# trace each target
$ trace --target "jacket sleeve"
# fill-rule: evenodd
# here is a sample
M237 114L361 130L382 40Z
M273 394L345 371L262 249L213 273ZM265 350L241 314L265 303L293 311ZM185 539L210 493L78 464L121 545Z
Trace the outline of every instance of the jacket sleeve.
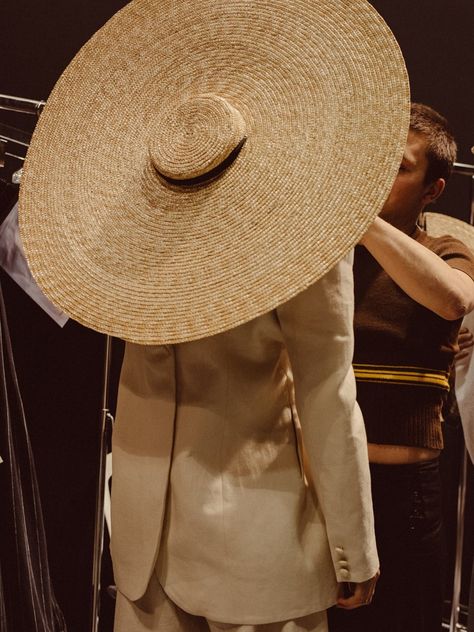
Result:
M365 581L374 575L379 565L376 551L366 437L362 416L356 401L356 387L352 366L353 344L353 291L352 252L319 281L277 309L277 314L288 351L294 378L296 404L311 477L325 518L328 537L337 580L353 582Z

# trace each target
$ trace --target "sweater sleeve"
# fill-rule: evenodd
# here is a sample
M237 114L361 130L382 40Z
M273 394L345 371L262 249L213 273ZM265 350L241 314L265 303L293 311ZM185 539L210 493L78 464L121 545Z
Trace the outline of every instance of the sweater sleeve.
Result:
M460 240L450 235L446 235L436 238L430 237L425 234L418 240L440 257L453 268L461 271L465 273L474 280L474 253Z

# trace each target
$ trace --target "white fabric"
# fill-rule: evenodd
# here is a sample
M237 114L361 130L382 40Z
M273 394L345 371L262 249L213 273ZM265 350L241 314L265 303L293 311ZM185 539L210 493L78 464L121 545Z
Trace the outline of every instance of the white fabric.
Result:
M35 281L29 269L21 242L18 225L18 203L16 203L0 227L0 264L11 278L56 322L59 326L63 327L68 320L68 316L52 304L46 297Z
M468 356L456 361L455 366L455 388L456 396L465 438L466 447L472 461L474 464L474 365L473 352L474 346L468 349ZM474 332L474 310L463 319L463 326Z

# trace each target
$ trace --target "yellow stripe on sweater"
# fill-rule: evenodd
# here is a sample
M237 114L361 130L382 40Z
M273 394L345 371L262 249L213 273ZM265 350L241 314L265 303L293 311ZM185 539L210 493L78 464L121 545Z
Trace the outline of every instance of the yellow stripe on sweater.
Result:
M407 384L423 386L431 386L447 390L450 388L449 381L449 373L445 371L434 369L426 369L419 367L414 367L382 365L354 364L354 371L357 381L375 382L397 384Z

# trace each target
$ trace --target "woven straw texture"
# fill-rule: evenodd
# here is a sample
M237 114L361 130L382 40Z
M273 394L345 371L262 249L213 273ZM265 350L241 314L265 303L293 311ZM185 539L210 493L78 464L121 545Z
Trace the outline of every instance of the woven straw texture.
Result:
M423 220L426 232L431 236L435 237L439 237L447 235L454 237L462 242L474 253L474 226L456 218L441 213L429 212L423 213Z
M36 129L26 161L20 195L20 231L32 273L47 296L73 318L86 326L130 341L147 344L174 343L209 336L238 325L281 304L320 278L354 246L385 202L401 161L409 123L409 88L404 62L395 38L378 14L365 0L134 0L117 14L82 48L55 86ZM220 175L193 187L176 182L204 175L226 160L230 162Z

